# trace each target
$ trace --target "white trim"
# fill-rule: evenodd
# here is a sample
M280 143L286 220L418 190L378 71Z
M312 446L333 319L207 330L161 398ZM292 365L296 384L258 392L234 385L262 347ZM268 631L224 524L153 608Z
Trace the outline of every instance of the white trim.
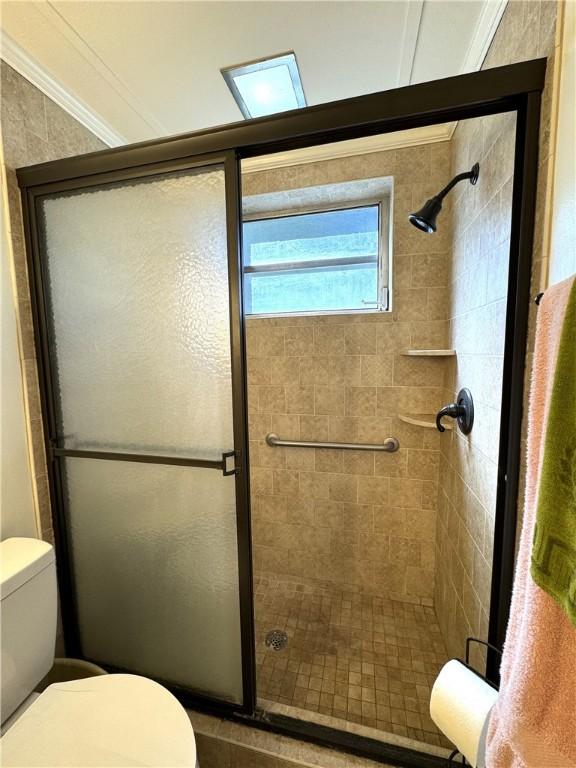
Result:
M448 141L453 133L454 124L440 124L419 128L322 145L250 158L242 161L242 173L248 173L316 162L389 150L429 143Z
M401 54L398 68L397 81L397 87L401 87L410 85L416 52L424 4L424 0L410 0L406 5Z
M63 87L40 65L25 52L4 30L0 30L0 57L8 64L63 109L110 147L126 144L127 140L113 128L93 110L89 108L79 99Z
M170 133L160 120L152 113L148 112L140 100L131 89L108 65L86 41L78 31L68 22L63 14L48 0L48 2L35 3L37 10L53 28L63 35L70 44L107 84L109 88L113 89L138 117L145 122L153 133L160 138Z
M476 28L463 64L461 69L461 73L468 73L480 70L487 54L497 29L509 0L485 0Z

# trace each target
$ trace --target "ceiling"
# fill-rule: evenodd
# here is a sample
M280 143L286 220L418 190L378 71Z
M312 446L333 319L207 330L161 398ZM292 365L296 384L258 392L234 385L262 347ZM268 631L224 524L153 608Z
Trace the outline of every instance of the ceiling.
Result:
M472 71L479 68L504 9L507 0L370 0L287 2L280 0L221 2L119 0L112 2L101 0L34 2L3 1L2 6L2 57L112 145L189 131L243 119L220 73L221 67L291 50L296 53L308 105L312 105Z

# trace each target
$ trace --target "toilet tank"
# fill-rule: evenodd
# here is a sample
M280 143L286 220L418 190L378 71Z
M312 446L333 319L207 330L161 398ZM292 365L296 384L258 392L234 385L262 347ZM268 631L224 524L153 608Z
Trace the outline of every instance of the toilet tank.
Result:
M31 693L53 665L55 648L57 611L57 594L54 549L49 543L29 538L11 538L0 542L1 632L1 717L3 723Z

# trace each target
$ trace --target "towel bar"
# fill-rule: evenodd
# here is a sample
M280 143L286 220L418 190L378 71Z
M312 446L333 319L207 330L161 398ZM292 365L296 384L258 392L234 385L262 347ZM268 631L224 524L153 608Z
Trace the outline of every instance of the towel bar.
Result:
M277 447L282 446L287 447L310 448L321 448L370 451L396 452L400 448L398 439L394 437L387 438L382 444L359 444L340 442L316 442L285 440L280 439L275 433L269 433L266 437L266 443L272 447Z

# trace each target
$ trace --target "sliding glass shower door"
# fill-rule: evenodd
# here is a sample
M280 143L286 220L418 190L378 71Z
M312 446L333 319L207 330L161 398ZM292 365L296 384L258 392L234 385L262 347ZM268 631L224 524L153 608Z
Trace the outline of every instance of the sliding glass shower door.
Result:
M237 216L234 190L236 167L229 157L179 170L52 192L36 199L40 262L53 405L52 459L57 462L71 589L81 655L112 668L141 673L197 694L242 705L246 699L243 687L242 640L251 617L241 610L240 583L242 579L238 545L239 515L246 515L244 426L238 258L233 219Z

